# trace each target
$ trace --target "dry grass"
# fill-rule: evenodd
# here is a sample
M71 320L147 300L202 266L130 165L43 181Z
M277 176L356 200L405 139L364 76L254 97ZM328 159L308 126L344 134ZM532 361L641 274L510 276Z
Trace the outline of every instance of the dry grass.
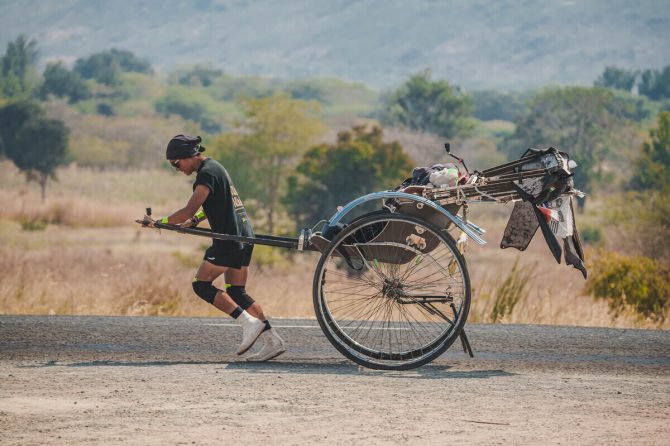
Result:
M12 166L2 163L3 175L0 179L0 195L3 205L0 209L0 314L153 315L211 316L220 314L194 295L190 283L208 240L199 238L139 229L131 220L142 216L145 206L153 206L157 215L176 209L190 193L189 178L178 177L166 170L123 172L70 168L59 171L60 181L49 185L47 203L41 203L37 186L26 182ZM516 301L512 311L506 311L500 322L622 327L670 328L670 321L660 326L627 313L613 319L606 302L584 295L582 277L575 269L555 263L539 233L526 252L499 249L497 245L512 206L482 206L471 209L471 218L490 232L485 237L490 243L482 248L471 243L466 254L474 292L469 322L492 322L492 313L515 262L519 260L519 268L533 269L523 296L508 295ZM282 255L280 250L260 247L255 253L248 288L250 294L262 304L267 314L277 317L314 317L311 293L312 277L318 258L316 254ZM38 231L21 230L23 221L47 221L53 223ZM597 215L578 216L579 222L589 221L598 224Z
M91 237L91 232L77 234L70 238L63 228L50 227L42 233L27 234L14 232L13 244L5 244L0 251L0 266L3 275L0 290L0 300L4 314L182 314L188 309L180 304L182 300L176 281L180 268L178 262L166 256L158 263L140 252L129 252L134 238L129 238L125 243L128 252L122 253L124 241L118 239L112 244L96 246L96 237ZM100 241L105 242L106 234L100 232ZM8 228L4 227L9 231L21 231L17 228Z
M191 281L202 256L203 242L174 234L164 234L144 229L83 229L77 230L54 226L39 232L23 232L18 224L5 221L0 224L2 232L0 254L0 314L144 315L197 316L212 316L220 314L194 295L191 289ZM287 267L257 268L251 272L249 291L264 307L268 314L284 317L309 317L313 314L309 287L302 286L304 281L310 281L311 270L300 271L300 263L309 261L306 257ZM223 288L223 278L216 283Z
M500 298L498 293L508 291L503 285L511 277L515 261L519 261L519 268L524 268L532 273L523 292L511 313L505 315L499 322L506 323L541 324L602 327L669 329L670 325L667 321L662 324L642 318L631 311L620 314L616 317L610 310L605 300L595 299L584 292L584 280L580 272L564 264L557 265L539 233L525 252L521 253L515 250L501 250L495 246L496 240L490 236L489 241L493 246L472 248L467 256L473 290L473 298L468 322L488 323L495 322L493 317L494 309Z
M221 314L193 295L190 284L206 242L177 234L159 232L144 229L122 228L74 229L50 225L44 232L23 232L17 222L0 222L0 314L142 315L213 316ZM534 266L534 276L529 282L527 296L520 299L511 313L505 315L501 322L624 327L659 327L627 314L613 320L604 301L596 301L582 294L583 279L577 272L563 265L554 265L549 253L535 246L521 256L515 252L499 250L495 247L472 248L467 256L473 284L473 301L469 322L490 322L496 294L518 257L521 267ZM314 317L311 296L312 276L318 255L311 253L295 255L272 267L253 265L247 290L273 318ZM216 284L223 287L222 278Z
M94 227L131 226L133 219L143 217L145 207L152 206L157 216L183 206L190 194L192 178L186 178L168 170L140 170L124 172L117 170L103 170L80 168L74 165L57 171L57 181L50 180L47 186L47 196L45 202L41 200L39 186L33 182L27 182L24 177L12 163L5 161L0 163L0 169L4 173L0 178L0 199L3 204L0 208L0 219L22 222L39 222L76 227Z
M32 190L24 189L18 193L0 190L0 201L4 204L0 209L0 218L20 222L25 228L42 229L48 224L56 224L74 227L103 227L127 225L134 215L141 214L141 210L128 205L111 207L102 202L84 198L51 198L43 203L38 193Z
M194 177L188 177L176 172L166 162L160 169L142 169L130 170L83 168L74 164L56 170L57 181L49 181L47 188L47 200L64 198L77 199L82 198L99 201L108 205L122 205L140 203L172 206L176 202L180 203L188 197ZM37 183L28 183L18 169L10 161L0 161L1 174L0 179L0 190L18 193L40 193Z

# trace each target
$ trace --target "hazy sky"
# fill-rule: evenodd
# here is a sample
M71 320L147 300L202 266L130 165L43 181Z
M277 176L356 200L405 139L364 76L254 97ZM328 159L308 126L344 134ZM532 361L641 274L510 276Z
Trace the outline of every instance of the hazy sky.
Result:
M139 2L78 0L48 1L18 1L0 0L0 49L22 32L38 40L43 62L58 59L71 63L77 58L114 47L131 50L165 72L176 66L197 63L218 67L231 74L257 74L282 77L334 76L364 82L376 88L388 87L400 82L410 74L428 68L439 77L469 88L521 88L549 83L570 83L591 84L607 64L628 68L657 68L670 64L670 1L629 1L625 0L543 1L506 0L498 1L403 1L399 0L329 1L298 0L280 1L147 0Z

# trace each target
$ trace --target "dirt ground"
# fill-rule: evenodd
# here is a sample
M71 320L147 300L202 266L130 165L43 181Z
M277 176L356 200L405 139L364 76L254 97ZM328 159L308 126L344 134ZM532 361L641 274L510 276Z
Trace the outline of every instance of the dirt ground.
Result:
M419 373L381 373L361 371L348 364L278 364L251 366L244 364L159 364L143 366L93 366L20 369L3 366L0 370L4 382L0 404L3 444L226 444L541 444L666 444L670 436L668 398L670 387L667 377L582 375L493 370L472 370L462 367Z
M238 335L236 327L223 319L135 318L44 318L2 317L0 323L0 442L4 445L72 444L373 444L666 444L670 434L670 336L662 331L475 325L469 328L476 357L469 358L454 348L430 365L407 372L380 372L361 368L343 359L326 341L313 321L276 321L291 349L278 360L262 364L246 363L233 354Z

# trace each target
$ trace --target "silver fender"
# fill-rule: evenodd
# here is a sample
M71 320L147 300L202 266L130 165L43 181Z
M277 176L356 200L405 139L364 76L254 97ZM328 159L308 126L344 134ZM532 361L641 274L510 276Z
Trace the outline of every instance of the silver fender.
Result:
M452 223L460 229L468 236L477 243L481 245L486 244L486 241L481 238L474 229L470 227L459 217L452 214L432 201L423 197L403 192L386 191L372 193L358 198L349 203L331 217L327 223L328 226L333 226L340 222L343 217L347 215L350 211L359 206L370 201L391 198L399 198L413 201L419 204L430 207L447 217Z

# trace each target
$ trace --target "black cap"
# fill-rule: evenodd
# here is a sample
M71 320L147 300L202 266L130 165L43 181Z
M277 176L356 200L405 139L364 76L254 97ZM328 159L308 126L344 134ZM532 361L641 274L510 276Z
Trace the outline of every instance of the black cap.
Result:
M202 140L200 136L194 137L180 134L173 137L167 145L166 154L166 158L171 160L174 159L183 159L192 157L205 150L200 144Z

